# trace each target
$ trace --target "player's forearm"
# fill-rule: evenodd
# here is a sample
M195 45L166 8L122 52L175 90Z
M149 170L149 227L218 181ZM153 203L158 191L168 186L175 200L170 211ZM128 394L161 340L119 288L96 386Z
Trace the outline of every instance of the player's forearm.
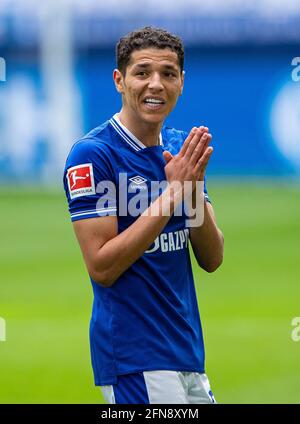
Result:
M98 251L95 260L94 271L92 275L93 279L106 286L111 286L121 274L127 270L149 247L164 228L173 213L175 208L181 200L180 193L174 193L170 185L156 201L155 200L145 212L129 227L124 231L104 244Z
M213 272L220 266L223 260L224 240L222 233L217 226L212 212L209 208L207 202L204 202L204 219L203 224L199 227L192 227L190 230L190 238L194 254L199 265L208 272Z

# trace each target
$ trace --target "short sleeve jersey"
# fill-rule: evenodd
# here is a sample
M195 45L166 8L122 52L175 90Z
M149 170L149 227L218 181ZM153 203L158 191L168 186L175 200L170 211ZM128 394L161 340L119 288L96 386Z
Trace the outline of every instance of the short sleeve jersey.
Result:
M189 251L189 230L186 226L186 217L184 213L179 216L172 215L162 232L144 254L109 287L105 287L91 278L94 297L90 327L90 343L92 363L96 385L116 384L118 375L154 370L170 370L204 372L204 344ZM163 149L177 155L186 137L185 132L166 127L162 128L159 146L145 147L114 115L111 119L93 130L73 145L66 162L64 177L64 185L72 221L90 218L100 219L104 216L113 215L117 217L119 233L124 231L137 220L141 213L153 200L153 191L157 185L156 198L162 191L158 184L166 181ZM204 183L204 194L207 201L209 200Z

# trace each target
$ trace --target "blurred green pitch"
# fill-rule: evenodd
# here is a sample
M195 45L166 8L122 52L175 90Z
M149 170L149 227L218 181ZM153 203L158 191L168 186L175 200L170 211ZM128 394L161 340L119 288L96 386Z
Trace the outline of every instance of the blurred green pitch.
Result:
M252 183L243 185L221 184L214 182L208 186L219 224L225 235L225 257L223 265L216 273L209 274L197 269L195 277L206 346L206 370L218 403L300 403L300 343L291 340L291 318L300 315L299 253L300 231L300 188L294 185ZM21 189L17 190L1 190L0 317L5 318L7 327L7 342L0 342L0 403L103 403L100 389L94 387L89 352L88 329L92 298L92 291L69 219L64 194Z

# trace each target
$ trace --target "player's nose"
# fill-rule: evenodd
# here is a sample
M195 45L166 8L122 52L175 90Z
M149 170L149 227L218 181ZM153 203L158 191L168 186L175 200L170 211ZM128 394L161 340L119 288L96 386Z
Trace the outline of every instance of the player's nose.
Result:
M163 86L160 75L158 72L154 72L149 80L149 84L148 85L150 89L155 90L161 91L163 88Z

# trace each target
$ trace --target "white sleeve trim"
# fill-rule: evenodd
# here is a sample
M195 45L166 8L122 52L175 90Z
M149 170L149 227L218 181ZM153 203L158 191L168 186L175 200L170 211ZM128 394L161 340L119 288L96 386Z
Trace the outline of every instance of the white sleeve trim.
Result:
M93 215L99 215L99 216L107 214L113 212L117 212L117 208L109 207L111 208L104 208L96 210L81 211L77 212L71 213L71 218L76 218L80 216Z

